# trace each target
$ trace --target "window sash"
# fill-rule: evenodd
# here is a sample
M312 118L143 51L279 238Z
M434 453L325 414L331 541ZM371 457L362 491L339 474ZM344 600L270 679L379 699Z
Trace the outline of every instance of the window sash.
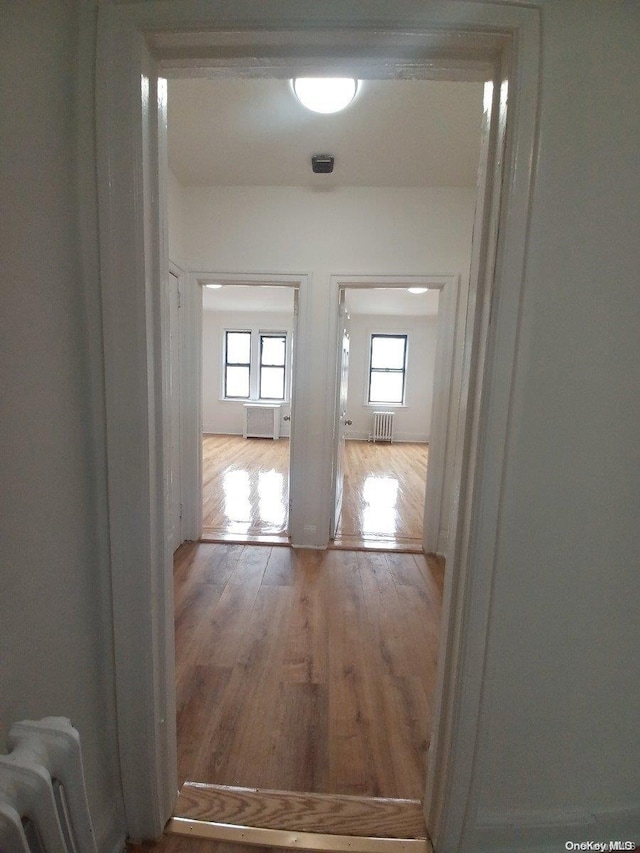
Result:
M225 332L225 354L224 377L224 397L230 399L250 399L251 375L251 330L229 330ZM249 344L249 361L229 361L228 357L229 347L229 335L244 335L248 336ZM247 382L247 394L233 394L229 393L229 381L230 375L234 372L229 368L241 368L246 370Z
M259 380L258 398L262 400L285 400L286 365L286 350L287 336L283 333L260 333ZM272 356L265 361L265 344L267 340L282 341L282 355L281 362ZM262 392L274 382L277 382L279 393L273 393L267 394ZM268 389L274 391L274 386Z
M404 334L384 334L372 333L370 339L369 366L369 377L367 402L371 404L393 404L400 405L404 403L406 382L407 342L408 335ZM375 341L381 339L388 339L399 340L403 342L403 362L402 367L373 367L374 357ZM399 399L378 399L382 395L376 394L372 395L372 385L376 385L373 381L374 376L382 376L384 375L395 375L401 377L401 383Z

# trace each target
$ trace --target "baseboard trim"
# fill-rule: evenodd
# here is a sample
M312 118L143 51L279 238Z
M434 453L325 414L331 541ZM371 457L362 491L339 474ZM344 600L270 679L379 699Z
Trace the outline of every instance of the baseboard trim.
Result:
M400 433L394 433L392 444L401 443L418 443L429 444L429 437L422 434ZM373 443L369 432L365 431L345 431L345 440L354 441L363 441ZM375 443L384 444L390 442L380 441Z
M223 436L234 436L243 437L243 430L236 431L230 430L221 430L212 426L204 425L202 429L203 438L208 435ZM279 438L290 438L289 430L284 428L281 423Z

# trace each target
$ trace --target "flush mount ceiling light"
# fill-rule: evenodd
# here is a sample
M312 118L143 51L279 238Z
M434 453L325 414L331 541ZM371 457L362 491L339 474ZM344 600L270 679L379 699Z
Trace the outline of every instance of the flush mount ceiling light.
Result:
M354 98L358 89L358 80L351 78L295 78L292 82L294 92L299 101L308 109L315 112L327 114L337 112L348 106Z
M408 292L414 294L422 294L428 291L429 289L430 288L422 287L411 287L413 288L408 288Z
M206 284L206 287L212 289L218 289L222 288L223 285L218 283L210 283Z

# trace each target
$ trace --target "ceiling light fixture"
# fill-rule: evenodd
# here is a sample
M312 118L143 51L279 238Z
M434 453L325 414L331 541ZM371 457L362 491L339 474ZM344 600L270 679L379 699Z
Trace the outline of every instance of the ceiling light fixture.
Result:
M426 292L428 292L429 288L423 287L411 287L413 288L408 288L408 292L414 294L422 294Z
M206 284L206 287L210 289L218 289L222 288L223 285L218 283L210 283Z
M292 82L294 92L299 101L309 110L320 113L328 114L337 112L347 107L353 100L358 90L359 81L353 78L295 78Z

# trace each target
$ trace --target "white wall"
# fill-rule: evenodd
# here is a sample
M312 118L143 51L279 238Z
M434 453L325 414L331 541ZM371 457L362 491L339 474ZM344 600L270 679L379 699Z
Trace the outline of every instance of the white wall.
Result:
M289 333L288 343L290 344L293 319L291 314L270 312L220 312L205 310L203 314L202 416L204 433L243 435L244 401L222 400L222 378L224 335L225 329L242 329L256 331L285 331ZM280 435L289 436L289 423L281 420ZM281 418L290 414L290 406L287 402L282 404L280 412ZM291 358L288 350L287 359Z
M184 214L183 189L173 172L168 167L167 172L167 204L169 255L170 260L180 266L184 266L185 260L184 225L183 226Z
M3 3L0 30L0 145L3 167L0 177L3 309L0 313L0 465L2 534L0 538L0 751L9 725L20 719L57 715L69 717L81 734L88 791L99 850L104 851L125 838L117 752L110 596L103 509L105 469L98 461L102 434L91 406L101 395L101 367L94 371L93 358L100 353L100 334L95 267L95 206L90 199L79 217L75 167L85 168L94 180L93 128L90 111L94 98L92 74L76 78L78 20L72 3ZM76 126L76 105L88 108Z
M428 441L430 434L433 394L437 323L437 317L386 316L372 315L351 315L350 326L349 383L348 387L347 416L354 424L345 431L346 437L366 440L372 431L373 410L394 410L394 439L398 441ZM394 333L408 333L407 363L404 407L387 406L383 404L370 405L366 402L368 393L368 365L370 338L371 332Z
M305 538L296 544L324 547L328 541L332 497L331 490L335 366L337 346L329 334L337 311L337 294L331 292L331 274L461 274L461 291L467 289L475 194L473 189L338 188L328 191L291 187L237 187L233 188L185 187L183 192L185 249L189 267L200 271L309 273L309 290L301 296L298 361L309 394L299 401L295 424L304 444L297 462L304 465L305 482L314 482L315 488L295 497L296 519L301 518ZM306 299L306 319L302 309Z
M640 344L640 242L638 234L640 187L640 116L637 82L640 77L640 7L635 3L543 2L543 43L539 149L526 272L526 290L515 380L516 396L508 442L503 524L496 572L478 764L474 781L482 809L473 819L465 850L495 849L501 836L510 851L538 843L541 850L564 849L565 841L611 838L640 840L640 761L638 731L640 636L640 526L636 517L640 501Z
M415 274L468 273L470 242L475 196L473 189L340 188L327 191L294 187L185 187L183 192L185 249L189 266L199 269L314 272L314 302L326 315L327 279L328 273Z

